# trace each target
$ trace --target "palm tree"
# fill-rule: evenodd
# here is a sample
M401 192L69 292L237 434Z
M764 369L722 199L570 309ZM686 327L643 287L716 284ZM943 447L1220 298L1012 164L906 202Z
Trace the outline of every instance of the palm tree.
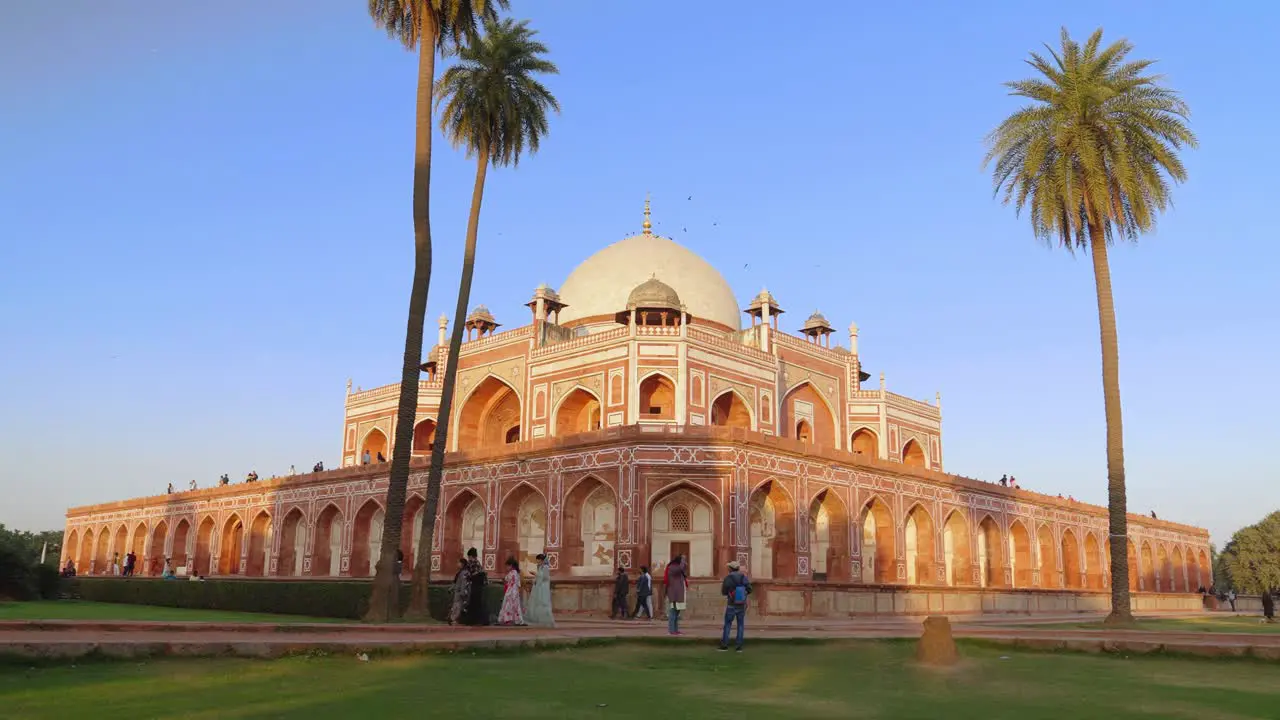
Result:
M1072 40L1064 27L1059 51L1047 47L1049 58L1033 52L1027 62L1039 76L1007 83L1011 95L1031 101L1002 122L987 138L988 152L983 166L993 163L994 190L1019 211L1027 210L1035 234L1052 245L1088 251L1092 257L1100 325L1108 474L1112 607L1108 623L1132 622L1128 583L1126 498L1116 322L1107 254L1108 245L1119 240L1134 240L1154 227L1157 214L1170 206L1170 182L1183 182L1187 175L1177 151L1197 144L1188 125L1189 107L1175 92L1163 86L1161 76L1146 73L1154 60L1126 60L1133 46L1123 39L1102 48L1102 29L1095 30L1083 46Z
M381 550L367 618L376 621L386 621L398 615L398 578L394 577L395 555L400 546L404 504L407 490L412 439L417 406L423 335L431 269L431 242L429 218L430 169L432 136L432 95L436 54L454 47L476 34L477 20L496 17L497 7L507 8L509 0L368 0L368 11L375 24L410 50L417 49L419 55L415 128L415 146L412 214L415 240L414 271L411 288L400 389Z
M485 19L484 35L459 50L459 62L444 73L436 89L436 104L443 107L439 126L455 147L465 148L467 155L475 157L477 166L465 244L462 272L450 339L421 525L421 537L415 571L409 613L425 615L428 599L430 554L441 488L444 455L447 444L461 342L473 278L478 227L488 166L517 166L522 153L535 153L548 130L547 109L559 111L559 103L534 75L559 73L555 65L541 56L549 52L524 21Z

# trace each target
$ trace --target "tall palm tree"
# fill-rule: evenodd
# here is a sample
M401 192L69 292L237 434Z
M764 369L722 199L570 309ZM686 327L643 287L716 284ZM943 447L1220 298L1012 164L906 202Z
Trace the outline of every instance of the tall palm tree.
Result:
M548 128L548 109L559 111L559 103L535 75L559 73L556 65L542 57L548 52L525 21L487 19L484 23L484 35L459 50L459 62L445 71L436 89L436 104L443 107L439 126L455 147L465 148L467 155L475 157L477 165L465 243L462 272L450 339L421 525L421 537L415 571L409 613L424 614L427 610L430 556L441 487L444 456L447 444L461 342L473 278L478 227L488 166L516 166L523 152L536 153Z
M415 241L414 268L409 305L401 381L381 549L367 619L385 622L399 614L398 578L394 576L395 555L400 546L404 504L406 496L414 425L418 401L419 378L432 256L429 216L430 171L432 136L432 96L436 53L452 49L476 34L478 20L496 17L497 7L507 8L509 0L368 0L368 11L375 24L410 50L417 49L419 55L417 89L412 217Z
M1183 182L1187 174L1177 151L1197 144L1187 124L1190 109L1177 93L1163 86L1161 76L1146 73L1152 60L1126 60L1133 46L1124 38L1103 48L1100 27L1081 46L1062 29L1060 49L1047 48L1049 58L1033 52L1027 62L1039 75L1007 83L1011 95L1031 101L1006 119L987 137L988 152L983 166L993 163L994 190L1019 211L1027 210L1035 234L1052 245L1088 251L1092 255L1101 338L1108 477L1112 606L1108 623L1131 623L1128 574L1126 497L1116 321L1107 254L1111 242L1136 239L1154 227L1157 215L1171 204L1169 181Z

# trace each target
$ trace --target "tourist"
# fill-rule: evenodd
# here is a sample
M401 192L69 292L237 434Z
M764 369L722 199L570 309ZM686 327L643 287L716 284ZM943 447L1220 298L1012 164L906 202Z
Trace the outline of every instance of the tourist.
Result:
M313 467L313 472L316 473L323 472L324 470L323 462L319 460Z
M1158 519L1156 512L1154 510L1150 511L1150 517L1153 519Z
M292 464L291 463L289 470L289 476L293 476L297 474L295 468L296 467Z
M200 575L198 571L192 571L189 577L189 582L203 582L204 578Z
M1229 589L1226 596L1226 599L1230 606L1232 612L1236 612L1236 599L1237 597L1234 589Z
M172 482L170 482L167 486L167 494L173 494L174 492L174 488Z
M470 587L466 605L463 612L462 619L464 624L476 626L486 625L490 623L485 594L488 581L486 573L482 567L478 558L478 551L473 547L468 550L467 562Z
M119 576L121 571L119 559L119 552L114 552L111 567L111 576Z
M1009 483L1008 474L1003 474L999 482L1001 486L1007 487Z
M363 453L362 458L362 464L367 465L371 463L371 456L370 452L366 449Z
M1019 487L1016 477L1010 475L1009 482L1009 487L1014 489L1018 489Z
M625 569L621 566L619 566L616 573L610 619L626 619L628 614L628 604L627 600L630 586L630 581Z
M230 483L228 474L225 473L220 476L219 481L219 486L226 486Z
M448 621L451 626L460 622L468 601L471 587L470 582L468 562L465 558L460 558L458 562L459 566L455 574L452 587L452 601Z
M721 592L726 599L726 607L719 651L727 651L731 626L735 620L737 624L736 641L736 652L742 652L744 643L744 626L747 597L752 591L749 579L740 569L740 564L735 560L728 563L729 572L722 582Z
M197 481L194 479L192 479L189 484L189 490L193 491L198 489Z
M64 578L76 576L76 570L74 562L72 559L68 558L67 562L63 569L61 574Z
M638 619L642 610L644 611L647 620L653 620L652 597L652 577L647 566L641 566L639 576L636 583L636 593L637 599L633 618Z
M376 459L378 463L385 463L386 459L380 450L376 455Z
M538 563L526 610L526 623L536 626L555 627L553 613L549 565L545 554L538 554L537 559Z
M682 554L677 556L667 565L664 575L664 580L669 634L678 636L682 634L679 629L679 623L680 613L686 608L688 565Z
M254 471L250 471L246 476L245 482L248 483L256 482L259 478L258 474Z
M162 579L176 579L176 576L172 567L171 558L165 557L163 566L162 575Z
M521 583L518 561L513 557L509 557L506 563L507 569L504 579L504 593L502 606L498 616L498 624L506 626L523 626L525 622L520 593Z

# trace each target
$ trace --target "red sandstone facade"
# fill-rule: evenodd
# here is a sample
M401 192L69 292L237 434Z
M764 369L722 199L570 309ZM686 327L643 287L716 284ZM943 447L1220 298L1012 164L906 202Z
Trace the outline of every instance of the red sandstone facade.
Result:
M470 316L459 362L458 391L430 570L447 577L467 547L477 547L488 569L545 551L559 581L610 575L613 567L663 566L677 552L690 557L695 576L715 577L735 558L759 581L838 588L904 586L1053 589L1102 592L1109 584L1105 509L943 473L940 405L910 399L879 388L865 389L856 326L850 327L850 348L830 347L831 326L815 312L795 337L780 330L778 301L764 291L746 307L750 327L739 328L736 303L720 275L686 249L645 232L604 250L577 268L558 294L542 285L528 304L533 322L505 333L483 306ZM391 455L398 385L348 393L339 470L70 509L63 552L84 574L108 572L112 554L138 553L145 573L158 573L166 556L175 567L212 575L360 577L371 575L383 524L387 467L375 458ZM1131 589L1186 594L1210 582L1208 533L1192 526L1130 516ZM425 482L425 461L433 443L446 353L442 318L439 345L431 350L421 385L403 549L411 575Z

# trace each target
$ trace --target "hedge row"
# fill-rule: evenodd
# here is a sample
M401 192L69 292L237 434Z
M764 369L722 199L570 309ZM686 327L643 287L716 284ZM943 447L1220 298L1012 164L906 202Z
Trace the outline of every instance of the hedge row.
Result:
M372 581L263 580L211 579L199 582L142 578L105 578L83 577L73 580L70 590L73 597L88 601L216 610L342 618L358 620L367 613ZM429 612L437 621L446 619L451 598L449 585L441 584L430 587ZM501 586L489 585L487 609L494 615L501 604L502 592ZM402 583L400 589L400 607L407 607L410 595L410 584Z

